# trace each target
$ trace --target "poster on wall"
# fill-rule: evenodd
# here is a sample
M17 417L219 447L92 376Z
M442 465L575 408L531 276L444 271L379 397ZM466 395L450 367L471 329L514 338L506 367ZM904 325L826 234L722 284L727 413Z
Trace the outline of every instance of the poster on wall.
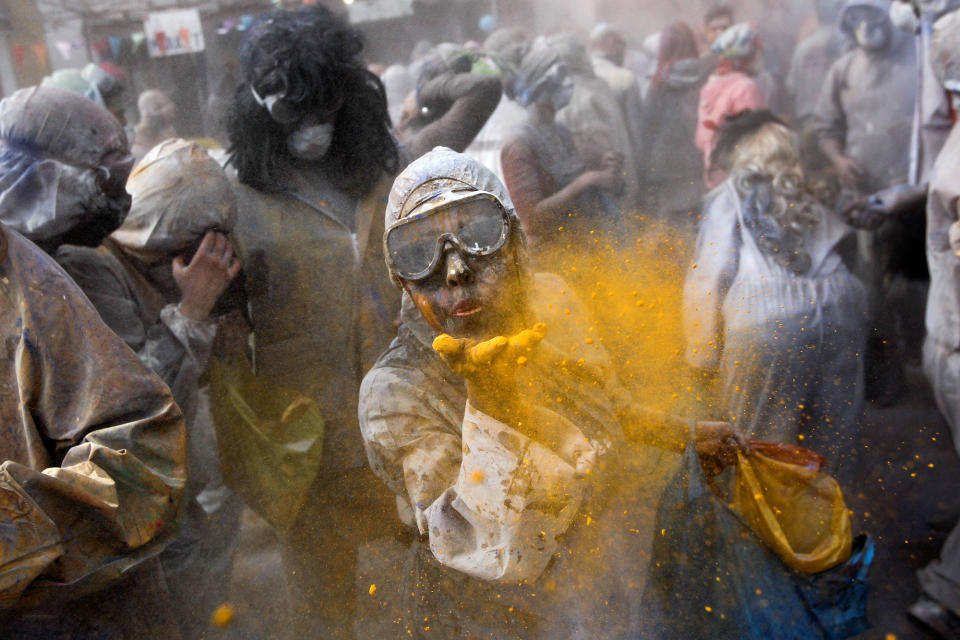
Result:
M413 15L412 0L364 0L355 2L347 2L350 22L355 24L370 21L387 19Z
M150 57L162 57L203 51L205 47L199 12L196 8L149 13L144 21L144 32Z

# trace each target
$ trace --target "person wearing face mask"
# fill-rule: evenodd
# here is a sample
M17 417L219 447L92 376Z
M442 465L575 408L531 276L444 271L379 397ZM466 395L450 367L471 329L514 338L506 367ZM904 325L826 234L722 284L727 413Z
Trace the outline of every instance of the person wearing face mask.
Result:
M908 36L894 29L888 15L889 0L847 0L839 16L840 29L855 43L855 48L834 62L824 81L818 100L813 127L818 137L820 148L831 162L844 186L863 194L906 180L908 171L910 132L915 92L915 50Z
M889 0L847 0L839 16L840 29L855 43L855 48L834 62L824 81L809 131L832 166L840 182L841 190L837 206L842 208L878 190L907 182L909 177L911 131L913 122L917 80L916 50L911 36L894 29L889 17ZM890 312L903 306L890 297L895 277L896 243L908 232L894 220L876 232L862 231L857 234L857 273L867 285L870 298L870 320L873 330L867 339L866 398L889 404L896 402L903 389L901 342L896 317L909 310Z
M131 199L123 187L133 164L125 135L117 134L112 122L103 117L102 108L91 101L77 101L78 94L57 88L41 86L20 90L5 101L0 129L3 154L0 158L0 190L4 193L1 216L5 224L29 238L50 254L61 244L95 246L121 223L128 212ZM73 137L61 136L44 118L60 120L65 113L67 122L78 129ZM87 132L78 124L86 119L94 123Z
M391 531L396 511L393 497L372 482L357 425L356 401L361 377L394 336L400 297L382 269L382 211L402 154L420 155L449 134L463 147L484 122L469 108L473 121L465 122L461 99L439 107L432 122L406 138L402 148L393 137L383 84L362 61L364 43L361 33L321 5L266 13L248 30L240 49L239 84L227 119L229 167L234 167L239 214L233 238L244 267L252 328L253 357L247 369L254 380L302 394L317 403L325 424L322 445L299 478L307 488L277 490L270 503L286 517L272 520L281 534L295 635L304 638L346 638L354 635L356 599L353 589L359 547ZM455 75L443 75L437 84L454 86L461 80ZM499 98L499 82L493 79L494 96L486 105L491 112Z
M96 246L125 219L131 200L123 188L132 163L122 125L107 111L81 95L52 87L33 87L19 90L0 103L0 334L6 347L0 379L0 560L0 635L15 640L42 638L179 638L157 556L176 533L186 478L184 417L162 380L149 371L103 322L78 287L48 255L66 242Z
M107 325L135 351L143 363L165 380L186 417L188 436L188 491L185 516L180 535L160 557L183 638L200 638L214 608L226 600L230 563L243 503L223 487L207 386L201 383L222 318L211 317L216 304L240 269L227 236L236 222L236 200L230 183L221 167L198 145L174 138L152 148L135 168L126 186L132 196L131 210L124 223L97 248L62 245L56 253L57 260L84 291Z
M555 121L568 130L581 162L590 167L598 167L604 164L604 157L611 152L619 159L622 185L607 192L611 199L627 217L636 213L642 180L638 170L640 146L638 122L631 120L613 89L595 71L589 55L580 38L574 33L563 32L544 37L545 51L551 50L565 66L572 85L572 93L565 105L558 109Z
M599 344L582 343L588 325L576 299L558 275L534 271L528 260L523 225L503 184L484 166L447 148L436 148L407 167L395 181L386 212L384 242L388 271L405 294L398 336L365 377L360 394L360 423L371 467L404 504L408 526L417 531L404 566L406 606L395 620L399 635L423 626L425 617L437 637L550 638L634 638L643 628L641 605L656 498L672 462L658 448L680 451L690 438L690 425L684 420L644 409L633 402L612 371L610 354ZM734 434L728 423L697 423L693 436L702 447ZM583 355L579 362L565 359L571 349Z
M619 245L628 229L620 211L611 203L610 196L623 188L621 174L624 158L615 152L608 151L599 160L599 165L591 168L584 164L567 128L557 122L557 113L568 104L574 91L573 82L557 49L548 41L539 38L532 46L520 65L515 99L527 108L527 121L504 145L501 156L506 185L527 233L532 259L538 268L560 272L570 268L572 258L583 253L580 245L574 250L567 249L571 238L579 242L589 235L597 236L602 246Z

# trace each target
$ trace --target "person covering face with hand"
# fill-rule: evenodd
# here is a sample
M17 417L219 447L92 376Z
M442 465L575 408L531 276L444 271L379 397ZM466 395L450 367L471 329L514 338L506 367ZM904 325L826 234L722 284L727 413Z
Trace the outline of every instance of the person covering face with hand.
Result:
M222 319L211 317L215 305L241 268L227 236L236 221L236 201L230 183L220 166L197 144L174 138L153 147L136 167L126 185L132 196L132 208L123 225L97 248L62 245L55 257L84 291L108 326L131 347L145 365L164 379L187 418L188 448L188 494L182 534L161 556L178 622L185 637L197 637L205 627L211 610L227 596L223 590L228 579L220 568L229 564L216 561L230 555L242 505L239 499L224 491L206 385L200 385ZM220 496L216 502L198 497L203 493Z
M657 452L633 440L679 451L687 443L687 422L638 407L614 377L608 353L591 338L577 299L558 276L530 271L523 230L504 185L484 166L449 149L437 148L410 165L395 181L385 217L384 252L391 275L404 292L402 323L396 339L367 375L361 388L359 416L370 465L407 507L410 522L425 538L414 553L426 576L412 586L438 628L526 638L569 637L573 629L582 629L586 637L625 637L640 624L637 592L648 559L638 532L652 522L653 471L662 463ZM727 423L698 424L697 436L706 447L733 433ZM535 598L529 595L534 585L553 584ZM505 612L497 594L513 607ZM492 621L491 610L504 611Z

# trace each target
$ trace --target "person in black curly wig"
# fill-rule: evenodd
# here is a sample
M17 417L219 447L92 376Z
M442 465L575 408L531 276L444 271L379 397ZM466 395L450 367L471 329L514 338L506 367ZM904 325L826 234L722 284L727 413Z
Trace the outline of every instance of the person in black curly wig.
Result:
M239 83L228 114L229 162L235 169L238 217L232 241L245 266L245 286L253 335L252 360L231 361L261 394L278 387L294 393L294 409L315 401L324 421L321 445L293 454L295 466L276 470L279 478L266 500L251 504L283 534L283 555L293 616L292 638L338 638L353 637L355 560L361 544L390 532L396 513L395 501L369 471L357 420L357 401L362 374L392 339L401 298L385 271L382 243L384 205L402 155L390 131L383 84L362 64L362 35L324 7L269 12L254 23L240 49ZM214 398L230 403L229 389L213 387ZM268 485L257 480L260 498Z
M361 34L323 7L306 8L269 13L255 23L239 50L242 75L227 121L230 162L236 167L240 182L265 191L277 190L286 169L308 163L319 163L337 187L356 197L366 194L381 172L395 173L399 168L399 151L391 133L385 93L381 81L367 69L360 56L364 46ZM322 138L320 147L314 144Z

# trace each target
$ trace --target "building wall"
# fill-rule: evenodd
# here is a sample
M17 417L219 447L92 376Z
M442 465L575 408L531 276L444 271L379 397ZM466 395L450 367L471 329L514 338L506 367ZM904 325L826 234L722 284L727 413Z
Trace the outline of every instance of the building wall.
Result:
M38 84L50 71L50 54L46 45L46 36L43 17L37 8L34 0L7 0L6 5L10 24L10 28L1 42L2 54L7 60L7 74L0 67L0 76L3 80L3 89L6 96L17 88ZM22 59L18 61L17 50L21 51ZM41 46L43 52L37 52Z

